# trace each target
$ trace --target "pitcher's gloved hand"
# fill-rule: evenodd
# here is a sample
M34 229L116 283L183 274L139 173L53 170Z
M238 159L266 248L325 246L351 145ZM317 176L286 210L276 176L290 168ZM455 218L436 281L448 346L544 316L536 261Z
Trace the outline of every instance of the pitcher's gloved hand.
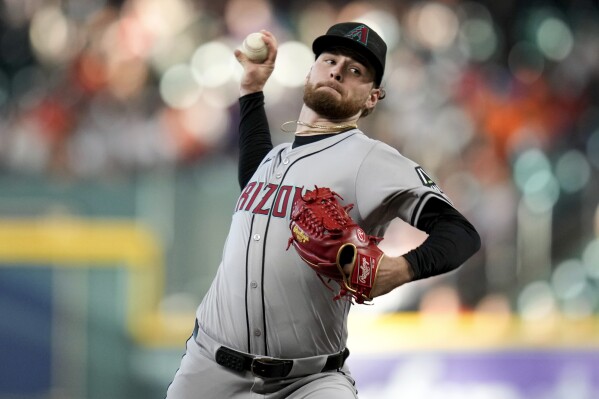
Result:
M377 245L383 238L367 235L348 214L353 205L342 206L339 202L340 196L328 188L317 187L313 190L309 191L294 203L291 217L290 228L292 233L288 247L292 245L300 256L318 275L325 284L329 286L324 279L332 280L338 283L340 287L339 294L334 298L351 297L358 303L363 303L372 299L370 294L375 284L378 267L384 255ZM344 268L350 272L345 273Z

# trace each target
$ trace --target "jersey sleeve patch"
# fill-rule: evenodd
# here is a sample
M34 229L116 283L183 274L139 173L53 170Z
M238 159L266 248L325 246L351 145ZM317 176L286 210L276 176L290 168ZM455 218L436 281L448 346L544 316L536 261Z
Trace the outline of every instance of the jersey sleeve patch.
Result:
M435 190L441 193L444 193L441 189L431 178L423 169L422 167L418 166L415 169L415 170L423 185L427 187Z

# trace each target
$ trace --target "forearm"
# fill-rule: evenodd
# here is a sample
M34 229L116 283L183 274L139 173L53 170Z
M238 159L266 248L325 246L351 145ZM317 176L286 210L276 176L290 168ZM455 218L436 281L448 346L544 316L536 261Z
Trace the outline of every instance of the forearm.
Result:
M273 147L268 122L264 108L264 97L262 91L244 96L239 99L240 107L239 142L239 151L238 180L241 188L245 187L251 177L265 156Z
M412 269L414 281L446 273L456 269L475 253L480 249L480 237L472 225L461 223L455 223L445 220L439 222L431 233L422 245L404 255L410 264Z
M370 296L375 297L383 295L404 284L413 280L413 274L411 268L407 260L403 256L395 257L384 256L379 264L375 280L376 282Z

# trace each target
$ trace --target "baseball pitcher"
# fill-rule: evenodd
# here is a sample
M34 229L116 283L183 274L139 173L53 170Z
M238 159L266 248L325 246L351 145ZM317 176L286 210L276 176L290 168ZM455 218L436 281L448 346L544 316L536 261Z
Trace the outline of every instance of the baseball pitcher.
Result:
M240 144L239 178L241 193L236 203L220 266L210 289L197 309L195 326L180 366L167 393L167 399L325 398L330 399L358 398L358 394L346 362L349 354L347 320L350 309L412 281L448 272L457 268L480 248L480 239L476 230L454 207L451 201L418 164L382 142L370 138L357 127L360 118L367 116L385 96L382 80L384 74L387 46L379 35L366 24L350 22L336 24L312 43L315 60L306 77L302 107L297 120L284 124L283 129L294 133L294 141L273 147L264 106L263 88L274 69L277 50L277 39L268 31L260 32L269 52L264 62L253 61L238 49L235 54L244 70L240 86ZM393 218L399 218L429 234L421 246L399 257L386 256L377 245Z

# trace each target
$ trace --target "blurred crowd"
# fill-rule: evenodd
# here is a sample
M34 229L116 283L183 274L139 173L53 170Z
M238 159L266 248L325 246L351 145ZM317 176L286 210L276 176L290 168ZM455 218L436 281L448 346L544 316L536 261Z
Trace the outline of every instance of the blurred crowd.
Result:
M480 230L484 249L457 273L429 283L437 286L418 301L421 308L453 304L460 309L516 310L531 319L559 310L576 319L599 310L599 8L596 0L516 2L472 1L297 1L229 0L218 2L195 0L80 0L76 1L0 0L0 172L68 179L100 179L121 174L138 173L162 167L190 168L205 156L236 157L238 67L232 53L246 34L265 28L275 33L281 47L275 73L265 92L274 142L292 140L277 127L298 114L303 80L313 57L309 45L333 23L344 20L361 20L380 32L390 47L384 84L388 95L360 125L368 135L383 140L422 165ZM404 237L405 226L390 230L387 245L408 246L417 244Z

